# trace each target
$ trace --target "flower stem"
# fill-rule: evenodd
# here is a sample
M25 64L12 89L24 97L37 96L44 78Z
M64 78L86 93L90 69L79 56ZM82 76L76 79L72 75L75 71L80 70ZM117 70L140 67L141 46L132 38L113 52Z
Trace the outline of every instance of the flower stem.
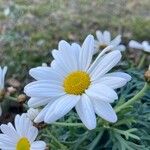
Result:
M78 128L83 127L85 126L81 123L70 123L60 122L56 122L51 125L54 125L60 126L73 127L80 127Z
M18 102L17 98L9 96L6 96L6 99L13 101L18 103ZM24 103L22 104L25 109L28 110L29 107Z
M122 105L117 107L115 110L117 113L121 110L131 105L135 102L139 100L144 96L146 92L150 87L150 85L147 83L146 82L142 90L138 93L132 98L130 99Z
M17 102L17 98L9 96L4 97L9 100L11 100L15 102Z
M146 58L146 53L144 54L143 55L140 60L139 64L137 68L140 69L141 69L143 65Z

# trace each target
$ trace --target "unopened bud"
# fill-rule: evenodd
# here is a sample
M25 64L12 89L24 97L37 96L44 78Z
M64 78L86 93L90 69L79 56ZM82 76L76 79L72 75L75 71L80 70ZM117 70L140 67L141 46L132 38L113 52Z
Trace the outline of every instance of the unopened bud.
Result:
M20 94L17 99L18 99L18 102L22 103L20 102L25 102L26 100L26 95L24 94Z
M150 83L150 70L149 70L145 72L144 76L147 83Z
M17 91L16 88L15 88L11 86L12 87L8 87L7 90L9 94L13 94Z
M3 89L1 90L0 91L0 102L2 102L5 96L5 90Z

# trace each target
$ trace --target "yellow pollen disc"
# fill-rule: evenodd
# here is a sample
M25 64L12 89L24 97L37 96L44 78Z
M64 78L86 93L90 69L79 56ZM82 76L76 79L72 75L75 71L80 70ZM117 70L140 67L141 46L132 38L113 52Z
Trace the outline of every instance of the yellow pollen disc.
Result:
M17 150L30 150L30 143L28 139L24 137L20 139L17 144L16 149Z
M100 45L100 49L102 50L108 46L105 44L102 45Z
M80 95L84 93L85 91L89 86L91 82L90 83L90 78L89 74L85 73L87 72L79 71L75 71L77 72L73 72L68 75L64 80L64 84L63 84L65 92L69 94Z

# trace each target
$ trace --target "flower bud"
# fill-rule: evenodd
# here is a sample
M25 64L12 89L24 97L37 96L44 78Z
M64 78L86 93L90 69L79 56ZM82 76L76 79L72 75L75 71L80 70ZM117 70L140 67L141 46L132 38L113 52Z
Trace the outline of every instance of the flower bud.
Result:
M26 100L26 95L24 94L20 94L17 99L18 99L18 102L25 102Z
M13 94L17 91L16 88L15 88L11 86L12 87L8 87L7 90L9 94Z
M148 71L146 71L144 75L145 79L146 82L149 83L150 83L150 65Z

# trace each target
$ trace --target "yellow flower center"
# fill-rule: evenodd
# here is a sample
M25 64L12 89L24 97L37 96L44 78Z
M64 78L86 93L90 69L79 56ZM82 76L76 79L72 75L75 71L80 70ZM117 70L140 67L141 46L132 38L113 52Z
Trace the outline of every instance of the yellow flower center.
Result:
M17 144L16 149L17 150L30 150L30 143L28 139L24 137L20 139Z
M108 46L105 44L101 45L100 46L101 51L102 50L106 48Z
M79 71L75 71L77 72L73 72L68 75L64 80L64 84L63 84L65 92L69 94L79 95L83 94L88 87L89 87L90 83L91 83L89 74L85 73L87 72Z

